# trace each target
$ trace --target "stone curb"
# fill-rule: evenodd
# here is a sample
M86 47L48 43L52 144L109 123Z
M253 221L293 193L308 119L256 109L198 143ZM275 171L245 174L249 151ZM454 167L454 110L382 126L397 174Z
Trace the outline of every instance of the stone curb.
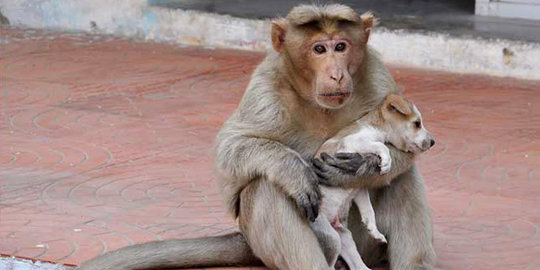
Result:
M13 257L0 257L0 269L5 270L69 270L74 268L57 264L47 263L48 262L33 261L25 259L21 259Z

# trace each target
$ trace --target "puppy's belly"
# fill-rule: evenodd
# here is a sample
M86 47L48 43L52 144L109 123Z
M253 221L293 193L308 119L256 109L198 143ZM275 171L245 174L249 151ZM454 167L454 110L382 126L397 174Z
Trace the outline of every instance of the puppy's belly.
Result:
M341 225L341 221L348 213L351 203L354 198L358 193L358 189L350 189L334 187L322 186L321 184L320 189L323 197L321 203L321 214L324 214L328 219L334 228L338 229Z

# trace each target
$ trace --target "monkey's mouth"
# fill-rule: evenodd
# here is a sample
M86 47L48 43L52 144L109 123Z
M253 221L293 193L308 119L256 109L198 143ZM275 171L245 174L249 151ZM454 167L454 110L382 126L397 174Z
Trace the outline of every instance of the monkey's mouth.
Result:
M352 95L352 92L347 92L335 91L337 92L332 92L320 93L317 95L318 103L324 107L334 109L340 108L342 106L349 100Z
M351 94L351 92L332 92L328 93L323 93L319 94L319 96L331 98L348 98Z

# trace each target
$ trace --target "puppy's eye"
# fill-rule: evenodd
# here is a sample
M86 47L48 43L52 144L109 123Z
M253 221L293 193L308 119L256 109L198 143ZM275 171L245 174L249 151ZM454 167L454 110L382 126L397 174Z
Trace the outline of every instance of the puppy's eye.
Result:
M421 128L421 121L415 121L414 124L416 128Z
M341 52L345 50L346 48L346 44L343 42L338 43L335 47L335 51L337 52Z
M313 47L313 50L316 52L314 53L321 54L322 54L326 52L326 48L322 45L317 45Z

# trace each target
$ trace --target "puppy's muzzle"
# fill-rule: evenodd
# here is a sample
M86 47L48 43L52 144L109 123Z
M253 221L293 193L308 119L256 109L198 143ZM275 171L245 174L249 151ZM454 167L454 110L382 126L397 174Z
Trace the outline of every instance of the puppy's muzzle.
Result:
M422 150L425 151L429 150L431 148L435 145L435 140L433 135L429 134L428 134L424 140L422 142Z

